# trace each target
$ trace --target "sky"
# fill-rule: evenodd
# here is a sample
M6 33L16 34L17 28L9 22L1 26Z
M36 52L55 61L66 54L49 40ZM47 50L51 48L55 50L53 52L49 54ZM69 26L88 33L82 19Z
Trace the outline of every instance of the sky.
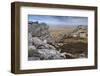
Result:
M33 22L37 21L40 22L44 22L48 24L49 25L67 25L65 26L70 25L77 25L75 26L80 25L88 25L88 17L81 17L77 16L79 17L75 16L52 16L48 15L50 16L44 15L28 15L28 21L32 21Z

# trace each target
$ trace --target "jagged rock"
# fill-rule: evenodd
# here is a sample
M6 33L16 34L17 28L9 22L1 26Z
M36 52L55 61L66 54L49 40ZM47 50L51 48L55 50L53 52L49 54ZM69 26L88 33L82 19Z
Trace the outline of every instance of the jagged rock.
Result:
M46 43L44 42L37 37L33 37L32 39L32 43L36 46L43 45Z
M31 33L32 37L38 37L42 40L47 40L48 43L53 43L54 42L48 30L49 28L49 26L45 23L34 22L32 23L33 22L29 23L28 27L29 25L28 32Z
M32 43L38 48L36 49L40 48L38 49L51 49L55 50L56 48L53 46L49 44L47 44L47 40L41 41L43 40L41 40L37 37L33 37L32 39Z
M36 48L41 49L51 49L56 50L56 48L54 46L47 44L43 45L41 45Z

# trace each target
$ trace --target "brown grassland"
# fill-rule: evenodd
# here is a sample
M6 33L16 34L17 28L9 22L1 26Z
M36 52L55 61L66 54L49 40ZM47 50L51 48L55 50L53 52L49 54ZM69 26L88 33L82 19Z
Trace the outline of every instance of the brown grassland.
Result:
M75 28L76 27L50 27L49 31L50 31L51 36L55 39L58 39L60 35L64 35L63 34L72 32Z

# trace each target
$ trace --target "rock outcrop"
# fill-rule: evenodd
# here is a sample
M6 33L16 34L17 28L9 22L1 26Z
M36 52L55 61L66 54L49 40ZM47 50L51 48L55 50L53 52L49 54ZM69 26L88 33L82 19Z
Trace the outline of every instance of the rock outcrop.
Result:
M28 32L31 33L32 37L37 37L41 39L42 40L47 40L48 43L53 43L54 42L48 30L49 28L49 26L45 23L33 22L27 26L30 28L28 28Z
M48 30L49 28L49 27L46 23L32 22L31 22L27 25L29 26L28 29L28 59L31 60L45 60L60 59L65 59L65 57L66 59L65 54L58 52L60 51L56 49L55 46L53 46L55 43L52 38Z

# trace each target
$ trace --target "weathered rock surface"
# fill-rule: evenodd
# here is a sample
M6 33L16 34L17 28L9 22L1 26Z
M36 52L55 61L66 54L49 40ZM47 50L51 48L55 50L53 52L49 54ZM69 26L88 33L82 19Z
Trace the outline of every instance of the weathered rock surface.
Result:
M54 43L54 42L48 30L49 28L50 27L46 24L44 23L32 22L27 26L29 26L28 31L28 59L31 60L44 60L59 59L65 59L65 55L59 52L55 47L54 45L53 47Z
M29 26L28 30L30 30L27 32L31 33L32 37L37 37L41 39L42 40L47 40L48 43L53 43L54 42L48 30L49 28L49 26L47 24L43 23L34 22L28 25Z
M34 45L33 46L29 46L29 60L34 60L32 59L36 60L38 59L39 60L44 60L57 59L64 59L65 57L63 54L58 51L57 51L55 47L49 44L48 44L36 37L34 38L33 39L33 43ZM32 58L32 57L33 57L34 58Z

